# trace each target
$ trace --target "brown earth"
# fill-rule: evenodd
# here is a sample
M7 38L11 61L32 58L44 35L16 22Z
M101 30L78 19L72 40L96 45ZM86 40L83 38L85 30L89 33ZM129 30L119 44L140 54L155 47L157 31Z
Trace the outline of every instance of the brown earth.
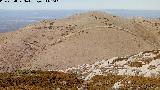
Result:
M0 72L18 70L22 69L41 70L55 70L64 69L78 65L87 63L90 64L96 61L114 57L115 56L122 56L131 55L139 52L148 50L157 49L160 47L160 23L159 19L155 20L140 18L134 18L130 19L122 17L116 16L101 12L87 12L89 13L84 13L71 16L63 19L55 20L45 20L25 27L14 32L0 33Z

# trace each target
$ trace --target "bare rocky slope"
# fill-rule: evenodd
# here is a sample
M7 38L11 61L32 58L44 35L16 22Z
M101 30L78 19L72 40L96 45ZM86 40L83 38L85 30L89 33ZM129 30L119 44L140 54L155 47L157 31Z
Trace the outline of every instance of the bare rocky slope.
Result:
M116 57L109 59L98 61L92 64L84 64L64 70L56 71L45 71L37 70L39 71L31 70L18 70L8 73L9 72L1 73L0 74L0 89L3 90L56 90L160 90L160 50L152 50L154 51L149 51L141 52L138 54L122 57Z
M45 20L25 27L14 32L0 33L0 72L17 70L21 69L42 70L59 70L64 69L78 65L83 64L90 64L103 59L115 57L115 56L119 57L128 55L132 55L139 52L143 51L156 49L160 48L160 21L155 19L155 20L140 18L132 18L132 19L116 16L111 15L103 12L85 12L87 13L82 13L65 18L57 20Z
M138 76L154 78L160 77L160 50L156 50L152 51L148 51L142 52L138 54L129 56L121 57L115 57L110 59L98 61L93 64L86 64L80 65L76 67L69 68L62 72L68 73L72 73L76 74L79 78L86 80L90 80L93 77L97 75L101 75L106 76L109 74L125 76Z

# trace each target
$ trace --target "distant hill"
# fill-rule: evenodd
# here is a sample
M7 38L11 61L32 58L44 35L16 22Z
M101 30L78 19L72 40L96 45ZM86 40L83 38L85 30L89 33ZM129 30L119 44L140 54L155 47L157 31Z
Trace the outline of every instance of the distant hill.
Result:
M39 22L40 20L49 19L55 19L64 18L64 17L72 15L79 12L83 12L81 10L77 11L79 10L4 10L0 11L0 33L3 32L16 31L16 30L25 26L29 24L36 23L34 22Z
M0 10L0 33L4 32L15 31L18 29L23 27L29 24L35 23L41 21L39 20L50 19L58 19L73 15L77 13L87 12L87 10ZM137 17L154 18L160 18L160 10L134 10L112 9L103 9L105 10L100 10L102 11L113 14L113 15L129 17Z
M90 64L96 61L114 57L115 56L122 56L131 55L143 51L149 50L156 49L160 48L160 20L153 19L135 18L129 19L127 18L113 15L102 12L88 12L84 13L78 14L65 18L56 20L46 20L33 24L27 26L23 28L13 32L4 33L0 33L0 72L7 71L11 71L19 69L44 70L57 70L64 69L78 65L87 63Z

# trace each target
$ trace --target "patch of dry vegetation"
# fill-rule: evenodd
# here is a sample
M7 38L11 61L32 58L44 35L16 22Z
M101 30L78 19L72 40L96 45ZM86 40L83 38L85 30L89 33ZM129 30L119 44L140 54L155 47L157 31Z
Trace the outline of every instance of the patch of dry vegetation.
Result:
M110 90L115 83L120 80L124 78L122 76L118 76L110 74L111 75L103 76L94 76L90 81L88 84L88 86L90 90Z
M113 89L114 84L117 82L121 82L122 86L117 90L159 90L160 88L160 78L150 78L146 77L134 76L127 76L113 75L109 75L107 76L97 76L93 77L88 85L90 90L112 90L112 89L114 90L115 88Z
M142 90L159 90L160 88L160 77L158 78L150 78L137 76L131 77L133 76L129 77L125 80L123 80L122 84L125 85L121 88L124 89L130 89L128 88L135 90L135 89Z
M150 78L138 76L125 76L109 74L106 76L94 76L91 80L85 81L77 78L76 75L73 75L60 72L52 71L36 71L22 70L24 71L19 70L14 72L8 73L0 73L0 90L54 90L58 89L63 90L69 90L67 89L74 90L78 90L78 88L83 90L84 88L88 90L114 90L113 85L114 87L115 83L120 82L121 84L121 86L119 90L129 90L127 89L134 90L157 90L155 89L159 90L160 88L160 77L158 78Z
M68 89L75 90L83 83L83 80L77 79L77 77L75 75L67 74L60 72L50 71L52 72L44 71L15 71L17 72L7 73L1 73L0 76L0 89L17 90L21 89L34 90L39 90L37 89L44 90L48 90L52 89L53 90L59 88L59 89L68 90Z
M135 62L130 62L130 65L128 66L133 67L142 67L142 62L134 61Z

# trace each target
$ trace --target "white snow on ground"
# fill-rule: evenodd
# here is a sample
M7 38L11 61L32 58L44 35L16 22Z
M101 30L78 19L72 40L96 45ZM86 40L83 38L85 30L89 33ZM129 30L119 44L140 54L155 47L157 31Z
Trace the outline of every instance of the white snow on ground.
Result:
M65 70L64 72L67 73L74 73L78 75L81 78L85 80L88 80L92 78L93 76L98 75L104 75L104 76L110 73L118 75L124 75L137 76L152 77L156 77L160 75L160 50L156 50L154 51L150 51L142 52L138 54L130 56L124 57L115 57L111 59L105 60L100 61L96 62L95 63L90 65L88 64L79 65L78 67L73 67ZM139 66L135 65L138 64L137 63L141 65Z

